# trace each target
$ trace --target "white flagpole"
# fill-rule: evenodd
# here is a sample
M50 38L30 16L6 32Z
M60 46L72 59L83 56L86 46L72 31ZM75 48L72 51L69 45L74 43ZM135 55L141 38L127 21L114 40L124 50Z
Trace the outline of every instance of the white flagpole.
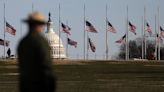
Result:
M108 15L108 5L106 3L106 31L105 29L106 33L106 60L108 60L108 52L109 54L108 50L109 52L108 43L108 36L107 25L108 21L107 23L108 19L107 17Z
M88 35L88 31L87 33L87 57L86 58L88 61L89 57L89 44L88 40L89 36Z
M88 40L89 36L89 32L87 30L86 34L87 32L87 51L86 58L88 61L89 57L89 44ZM84 10L85 12L85 21L86 19L86 6Z
M4 4L4 59L6 59L6 54L5 56L6 52L5 50L6 42L5 35L6 31L5 33L6 29L6 15L5 2Z
M145 59L147 59L147 42L145 29L146 21L146 7L144 5L144 44L145 42L144 47L145 47L144 50L145 48L144 54L145 52Z
M87 54L86 58L88 61L89 57L89 44L88 40L89 36L88 35L88 31L87 33Z
M160 37L160 17L159 10L160 12L159 7L158 5L158 29L157 27L158 31L158 37ZM158 60L160 60L160 49L161 41L159 39L158 48Z
M85 54L86 48L85 50L86 45L85 47L86 44L85 40L86 42L86 37L85 39L86 35L85 24L86 24L85 21L86 23L85 12L85 3L84 5L84 19L83 17L84 21L84 48L83 53L84 61L86 59Z
M128 5L127 8L127 20L126 24L127 22L126 26L127 30L126 28L126 59L128 62L129 58L129 47L128 34L129 30L128 26L129 22L128 13Z
M34 12L34 4L32 2L32 12Z
M89 36L88 35L88 30L86 33L83 33L87 35L87 49L86 56L86 60L88 60L88 59L89 53L88 55L89 51L89 45L88 40ZM85 26L86 22L86 7L84 3L84 32L87 30L85 30L86 24Z
M20 21L20 39L22 36L22 23Z
M68 54L68 34L66 34L66 53L67 57L69 57ZM68 19L66 22L66 23L68 27Z
M60 53L61 49L60 51L60 46L61 40L60 42L61 33L60 29L61 23L61 17L60 12L61 14L60 2L59 5L59 52L58 50L59 56L59 60L60 58Z
M144 20L142 15L142 26L141 30L142 36L142 59L144 59L144 22L143 24Z
M158 50L158 44L157 46L158 42L157 39L158 41L157 34L159 37L159 34L157 32L157 23L156 25L157 21L156 14L155 16L155 51L156 55L155 58L156 56L155 60L159 60L158 59L157 53L158 55L157 51L158 52L157 48Z

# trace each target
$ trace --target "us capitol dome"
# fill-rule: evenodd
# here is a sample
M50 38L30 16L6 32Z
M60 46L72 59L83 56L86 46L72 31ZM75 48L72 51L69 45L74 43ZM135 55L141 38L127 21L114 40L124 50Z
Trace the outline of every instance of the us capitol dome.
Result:
M49 44L51 48L51 52L50 50L53 59L66 59L65 49L63 45L62 41L56 33L54 32L53 27L53 22L51 20L51 15L49 12L49 18L47 26L47 31L45 33L45 37L48 41Z

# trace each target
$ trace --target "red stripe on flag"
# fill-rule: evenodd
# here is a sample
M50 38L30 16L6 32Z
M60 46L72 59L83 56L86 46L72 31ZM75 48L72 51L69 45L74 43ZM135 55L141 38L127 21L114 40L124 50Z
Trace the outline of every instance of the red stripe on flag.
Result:
M107 23L108 21L107 31L114 33L116 33L116 30L113 26L108 20Z
M0 45L7 46L8 48L9 44L9 41L5 41L1 39L0 40Z
M98 33L94 26L88 21L86 21L86 31L96 33Z
M63 32L68 34L71 35L70 31L71 29L69 26L62 23L61 25L62 29Z
M146 30L151 36L152 32L152 31L150 26L147 22L147 26L146 24L147 27Z
M133 32L136 36L136 26L134 26L130 21L129 23L129 31Z
M17 34L16 33L16 29L10 25L10 24L6 22L6 30L5 31L13 35Z

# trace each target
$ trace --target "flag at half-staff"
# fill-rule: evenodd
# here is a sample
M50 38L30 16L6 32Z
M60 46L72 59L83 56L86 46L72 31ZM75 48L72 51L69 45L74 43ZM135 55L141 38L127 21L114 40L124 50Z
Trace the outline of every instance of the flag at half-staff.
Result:
M5 46L9 47L7 46L9 46L9 41L5 41L2 39L0 39L0 45Z
M157 35L157 43L163 43L163 40L161 36L157 34L156 37Z
M107 27L107 31L114 33L116 33L116 30L112 24L108 21L107 22L108 26Z
M16 29L7 22L6 23L6 30L4 30L12 35L15 35L16 33Z
M86 21L86 31L94 33L98 33L94 26L88 21Z
M88 38L88 40L89 46L92 52L96 52L96 48L93 42L92 42L90 38Z
M137 34L136 31L136 26L134 25L129 21L129 31L135 34L136 35Z
M152 35L152 31L150 26L148 22L146 24L146 30L144 31L146 31L151 35Z
M67 25L66 25L63 23L61 23L62 31L63 32L67 34L71 35L70 32L71 28Z
M77 42L72 40L69 38L67 38L67 43L70 45L75 47L76 49L77 45Z
M161 37L164 37L164 30L160 25L160 31Z
M119 43L119 44L127 42L126 41L126 35L125 35L120 39L115 42L118 43Z

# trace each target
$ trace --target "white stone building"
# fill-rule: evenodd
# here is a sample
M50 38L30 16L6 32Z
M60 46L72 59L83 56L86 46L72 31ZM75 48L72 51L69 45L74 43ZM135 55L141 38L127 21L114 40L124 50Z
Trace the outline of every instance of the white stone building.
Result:
M63 45L62 41L59 37L55 32L53 29L53 22L51 20L51 15L49 12L49 18L47 26L47 31L45 32L45 36L48 41L49 45L50 45L51 49L52 58L55 59L65 59L66 58L65 49Z

